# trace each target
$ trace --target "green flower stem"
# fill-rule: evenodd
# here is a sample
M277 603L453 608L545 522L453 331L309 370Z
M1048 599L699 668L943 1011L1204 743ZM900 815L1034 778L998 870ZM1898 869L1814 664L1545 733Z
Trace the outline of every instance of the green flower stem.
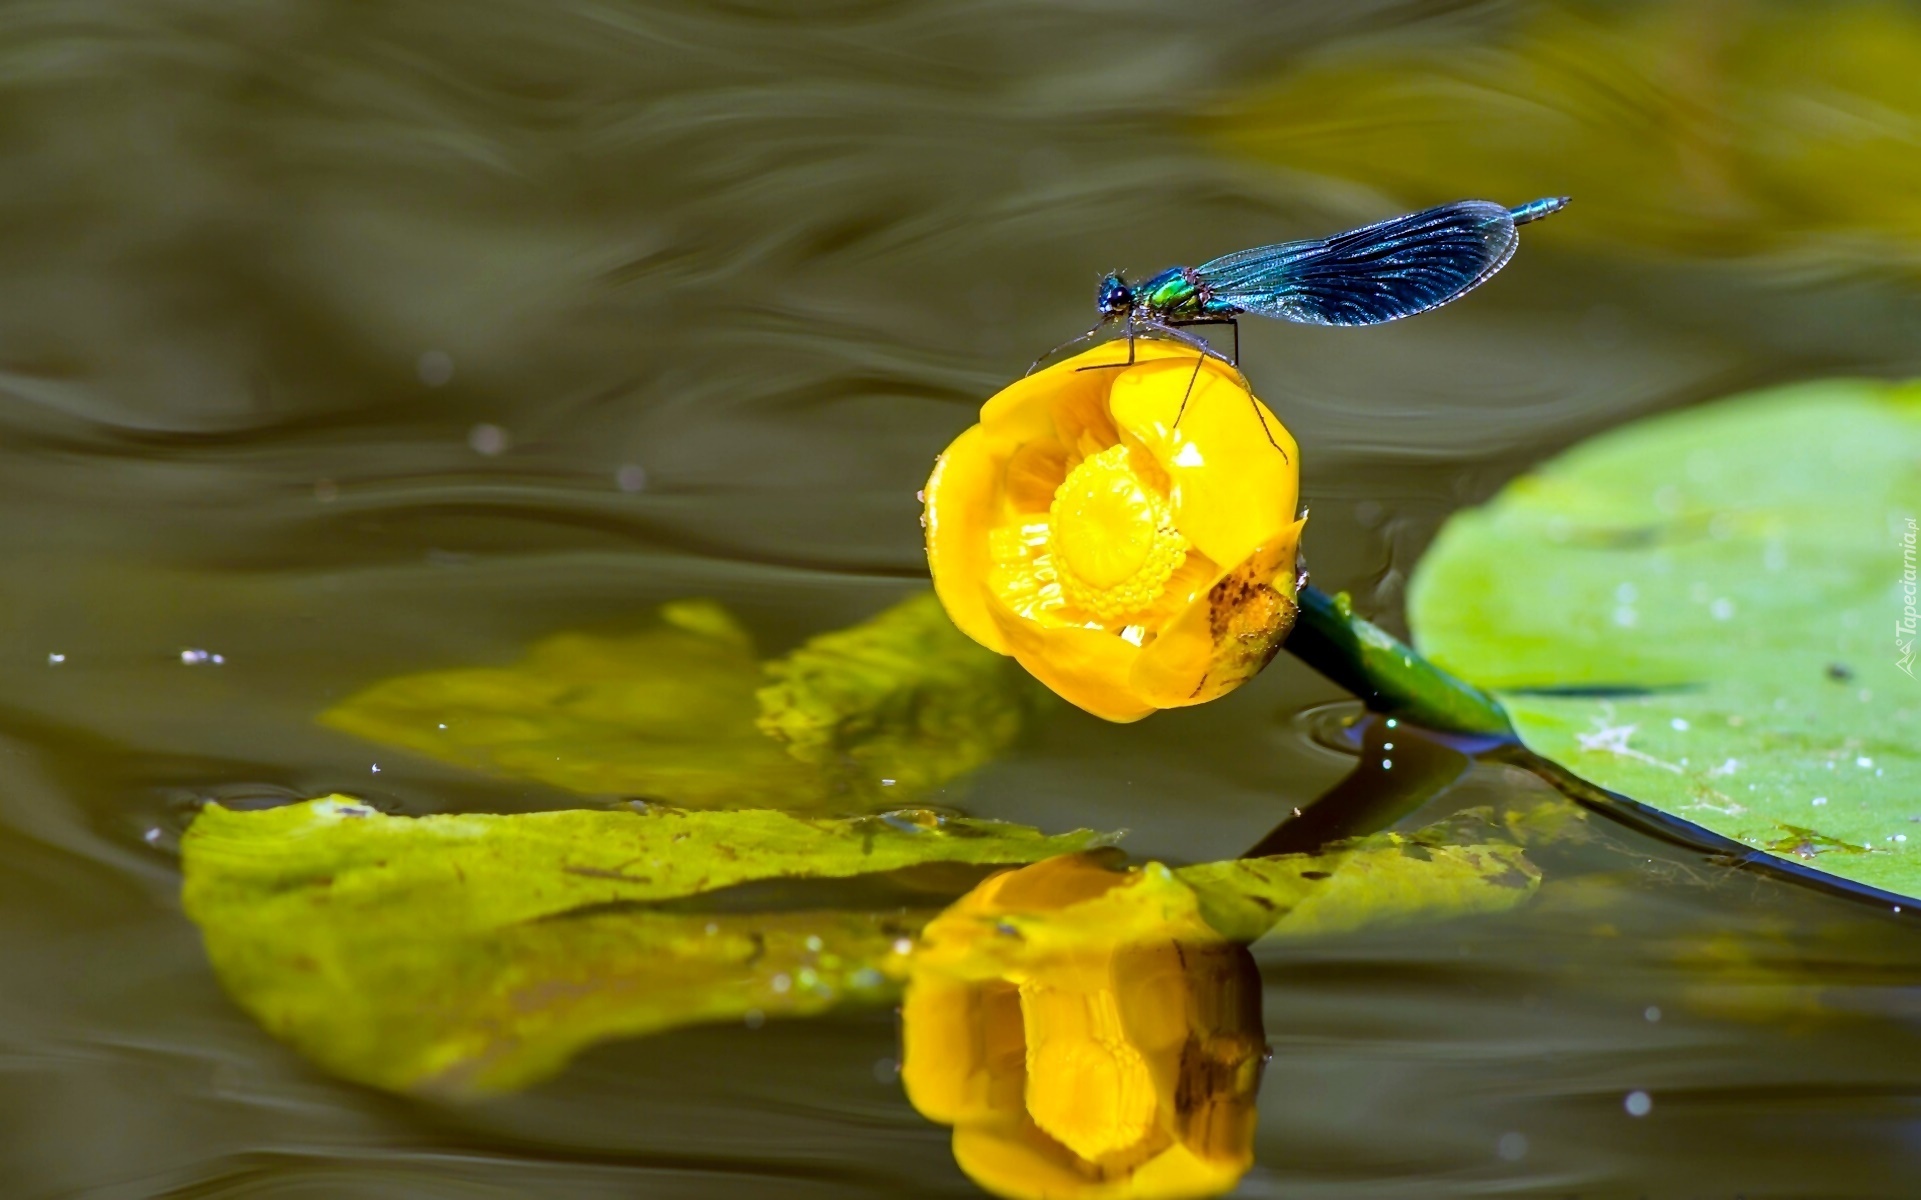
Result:
M1435 666L1410 647L1354 613L1347 593L1332 595L1307 586L1298 594L1299 616L1284 646L1290 653L1364 701L1369 708L1442 731L1512 739L1515 735L1503 707L1493 698Z

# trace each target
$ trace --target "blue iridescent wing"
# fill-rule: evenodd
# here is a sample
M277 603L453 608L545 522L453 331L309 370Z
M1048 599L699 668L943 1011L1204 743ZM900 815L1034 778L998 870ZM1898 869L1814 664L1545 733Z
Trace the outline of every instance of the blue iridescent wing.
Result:
M1517 241L1514 215L1505 206L1485 201L1460 201L1325 238L1256 248L1221 257L1196 268L1209 293L1209 310L1228 309L1309 324L1346 326L1376 324L1414 315L1453 301L1490 277L1512 257Z

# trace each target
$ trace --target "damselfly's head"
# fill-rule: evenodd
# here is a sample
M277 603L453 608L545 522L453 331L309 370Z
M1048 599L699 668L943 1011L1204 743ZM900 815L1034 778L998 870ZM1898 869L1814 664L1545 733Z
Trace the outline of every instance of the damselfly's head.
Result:
M1119 274L1109 274L1103 278L1097 291L1096 303L1099 311L1103 317L1125 316L1132 308L1134 301L1133 292Z

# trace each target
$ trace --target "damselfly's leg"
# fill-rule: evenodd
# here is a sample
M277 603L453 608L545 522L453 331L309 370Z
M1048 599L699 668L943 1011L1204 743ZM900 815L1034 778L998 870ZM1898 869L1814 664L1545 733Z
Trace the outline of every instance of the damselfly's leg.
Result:
M1128 343L1128 355L1125 361L1117 363L1109 363L1091 364L1077 368L1077 371L1086 371L1100 369L1123 369L1136 363L1136 333L1133 321L1130 317L1125 324L1125 333Z
M1215 324L1220 322L1210 319L1170 322L1160 327L1176 340L1197 349L1196 364L1184 394L1171 429L1178 429L1199 374L1208 356L1222 357L1201 338L1180 332L1179 327L1196 324ZM1241 382L1246 383L1244 375Z
M1198 337L1181 333L1177 327L1201 324L1226 324L1234 329L1234 357L1231 363L1240 379L1258 421L1271 446L1281 453L1283 458L1291 462L1291 458L1280 445L1267 425L1259 404L1253 397L1251 386L1238 368L1238 321L1234 318L1204 318L1194 320L1171 322L1161 327L1179 340L1196 347L1201 352L1172 427L1177 429L1206 356L1211 354L1218 358L1222 357Z
M1239 350L1239 332L1238 319L1234 317L1204 317L1199 318L1171 321L1167 323L1169 327L1184 327L1200 325L1226 325L1232 328L1234 350L1230 362L1238 368Z
M1197 355L1196 363L1175 418L1171 428L1178 429L1180 421L1184 415L1185 409L1202 367L1206 360L1206 354Z
M1067 348L1088 340L1100 333L1107 323L1105 319L1098 321L1086 332L1055 347L1031 363L1024 375L1031 375L1044 362L1054 357Z
M1144 333L1157 335L1194 349L1205 357L1211 357L1235 369L1236 374L1245 385L1245 378L1227 356L1209 346L1207 342L1196 335L1185 333L1174 324L1155 321L1143 322Z

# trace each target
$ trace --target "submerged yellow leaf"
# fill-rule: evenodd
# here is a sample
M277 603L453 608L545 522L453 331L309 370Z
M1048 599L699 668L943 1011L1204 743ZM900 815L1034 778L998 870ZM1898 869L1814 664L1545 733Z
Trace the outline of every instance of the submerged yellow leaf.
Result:
M664 605L650 629L621 637L562 632L542 640L518 664L421 673L376 683L322 714L321 723L361 737L488 773L535 780L583 794L644 797L689 807L775 807L794 810L858 809L903 802L993 758L1016 737L1031 706L1017 673L953 629L925 593L852 628L814 639L786 658L762 665L745 630L717 603L692 599Z
M652 629L623 637L556 634L536 643L521 662L508 666L465 668L404 676L375 684L322 714L321 723L382 744L410 749L456 765L538 781L586 794L641 796L693 807L740 806L817 807L827 800L824 779L755 729L755 690L763 680L749 637L722 608L708 601L686 601L664 607Z
M933 592L923 592L858 625L814 637L789 654L764 665L770 683L758 690L760 730L785 746L795 758L853 780L887 780L891 796L923 792L985 764L1017 738L1027 714L1045 697L1009 661L978 646L953 626Z

